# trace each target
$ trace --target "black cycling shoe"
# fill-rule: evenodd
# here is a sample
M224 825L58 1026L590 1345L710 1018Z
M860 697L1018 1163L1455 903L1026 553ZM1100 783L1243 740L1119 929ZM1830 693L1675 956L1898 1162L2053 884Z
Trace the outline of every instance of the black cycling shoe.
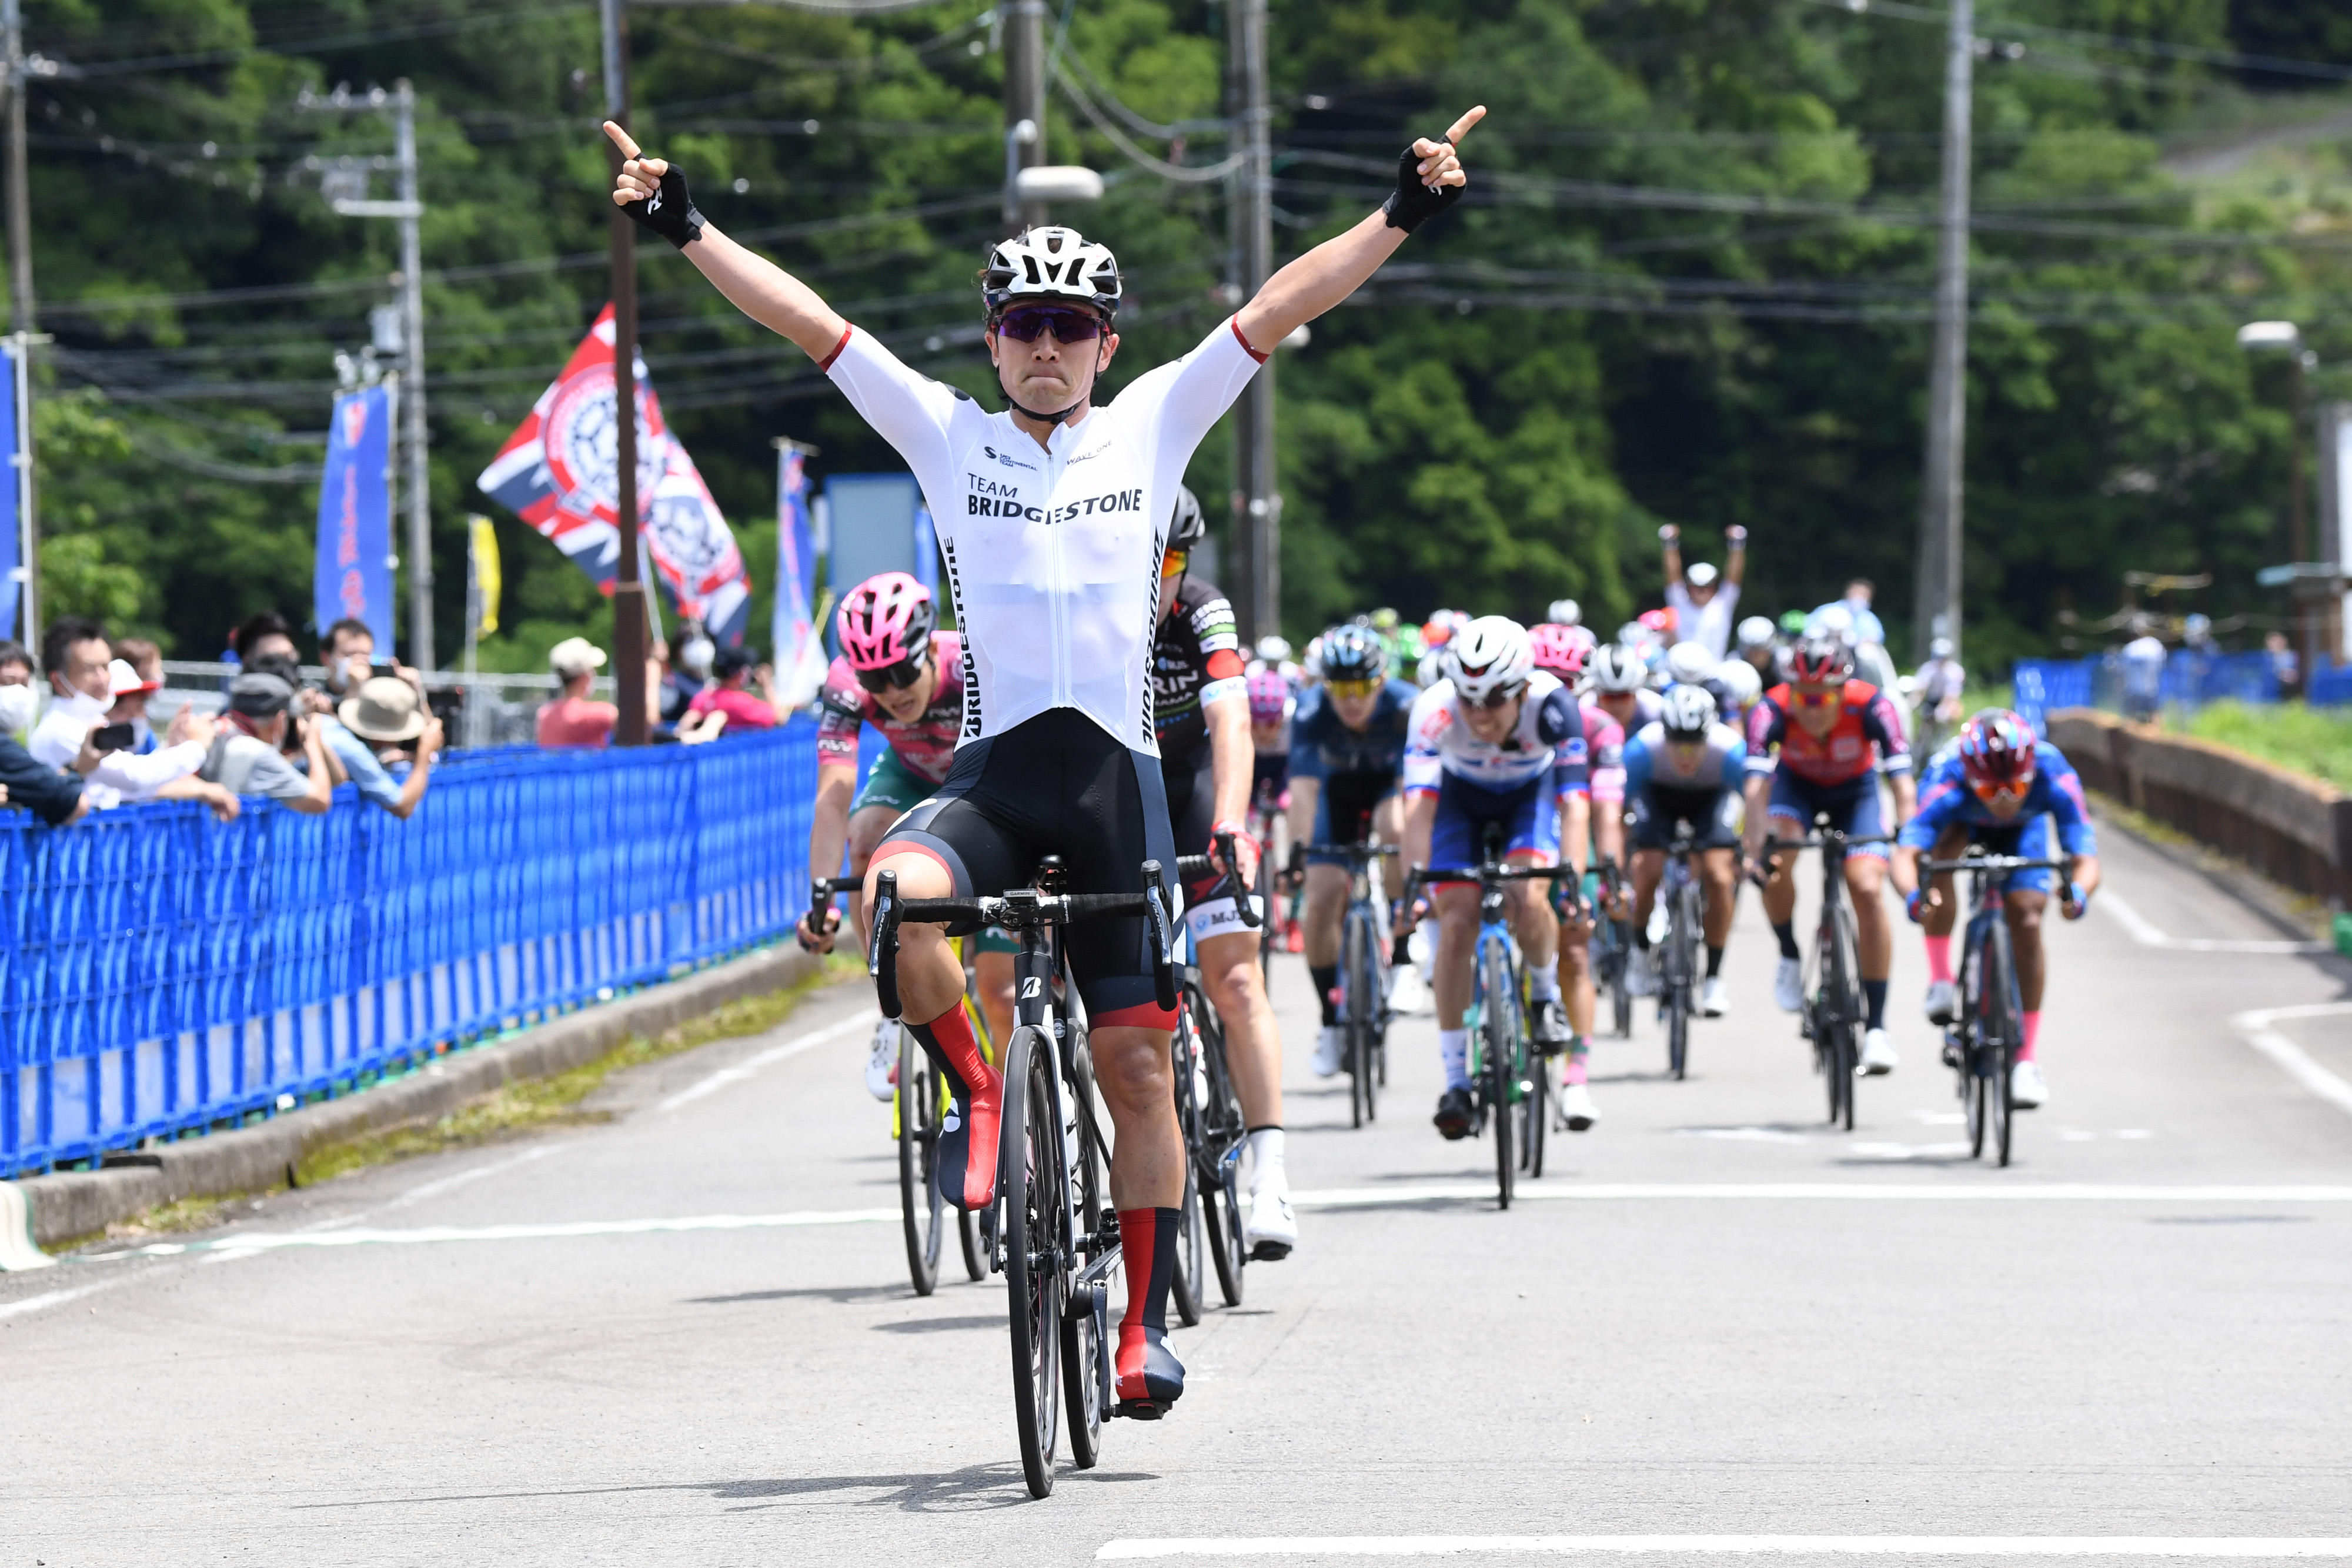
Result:
M1475 1110L1470 1090L1465 1086L1447 1089L1442 1096L1433 1121L1441 1134L1450 1141L1458 1141L1469 1134L1475 1118Z
M1166 1344L1163 1332L1139 1325L1121 1325L1116 1361L1116 1416L1154 1421L1165 1414L1183 1393L1184 1368Z
M1559 1055L1570 1045L1572 1037L1561 1004L1556 1000L1536 1000L1531 1006L1531 1038L1538 1053L1546 1057Z

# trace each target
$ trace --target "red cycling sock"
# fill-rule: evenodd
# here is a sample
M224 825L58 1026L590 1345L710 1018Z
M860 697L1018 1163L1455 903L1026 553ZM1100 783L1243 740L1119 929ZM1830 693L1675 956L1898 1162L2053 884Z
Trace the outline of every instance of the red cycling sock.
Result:
M1953 979L1950 954L1952 940L1950 936L1938 936L1930 935L1924 937L1931 983L1950 983Z
M961 1000L938 1018L907 1027L950 1083L956 1103L938 1145L940 1188L949 1201L967 1209L983 1208L992 1200L997 1169L1003 1080L1000 1072L985 1060Z
M2021 1061L2035 1061L2042 1013L2039 1009L2021 1012L2021 1040L2017 1060Z

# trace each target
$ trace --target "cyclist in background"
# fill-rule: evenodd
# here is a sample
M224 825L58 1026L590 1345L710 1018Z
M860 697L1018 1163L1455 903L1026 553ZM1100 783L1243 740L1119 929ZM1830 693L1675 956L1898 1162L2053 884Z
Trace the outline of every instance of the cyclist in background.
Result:
M1742 661L1748 663L1758 676L1761 689L1769 689L1787 679L1784 664L1785 650L1780 640L1775 623L1765 616L1749 616L1740 622L1737 630L1737 655Z
M1303 949L1320 1008L1320 1029L1312 1065L1318 1077L1329 1078L1343 1070L1346 1037L1337 1009L1343 918L1351 888L1346 857L1308 852L1308 844L1401 841L1400 776L1414 704L1422 694L1412 683L1389 675L1387 647L1368 627L1340 624L1321 637L1322 687L1300 703L1291 734L1290 876L1304 883ZM1406 951L1407 934L1396 936L1391 957L1393 987L1420 984ZM1402 873L1391 858L1380 873L1391 903L1402 895ZM1393 1010L1411 1011L1410 998L1391 991Z
M1700 1001L1705 1017L1722 1017L1727 1005L1719 971L1736 909L1738 799L1747 760L1747 746L1737 730L1720 721L1714 696L1703 687L1678 684L1664 694L1662 716L1626 743L1623 755L1625 797L1632 821L1634 949L1627 971L1627 988L1636 996L1655 996L1659 981L1649 933L1650 915L1669 849L1682 825L1687 824L1701 853L1699 873L1704 885L1706 966Z
M1760 863L1765 831L1787 841L1810 837L1817 813L1827 812L1832 829L1859 838L1885 833L1877 775L1883 766L1895 794L1895 830L1909 818L1914 802L1911 760L1893 700L1874 685L1853 678L1853 653L1840 637L1808 638L1791 653L1791 681L1765 694L1749 717L1747 742L1747 835L1750 862ZM1898 1060L1883 1025L1892 953L1891 931L1879 895L1890 852L1886 843L1855 845L1843 863L1856 918L1858 961L1868 1016L1858 1065L1873 1075L1892 1071ZM1763 903L1781 950L1775 979L1775 999L1784 1011L1800 1012L1804 1006L1801 954L1795 935L1794 851L1773 856Z
M1266 847L1266 854L1276 863L1286 863L1288 855L1287 806L1290 722L1298 703L1292 686L1276 665L1254 660L1245 678L1254 758L1249 818L1251 831ZM1264 936L1282 948L1297 951L1296 925L1285 919L1286 900L1266 913L1269 925Z
M1760 700L1765 687L1751 664L1745 660L1735 658L1723 662L1708 687L1718 695L1720 714L1725 721L1744 731L1747 716Z
M822 694L816 744L818 776L810 840L811 874L834 875L847 847L850 874L863 879L868 862L894 821L936 791L951 763L965 706L964 653L959 632L939 629L931 591L908 573L888 571L866 580L845 594L835 620L842 653L832 662ZM992 1040L1008 1041L1013 1026L1015 942L992 928L979 935L974 976ZM865 1075L868 1091L886 1103L893 1097L899 1024L887 1018L877 1025ZM797 935L804 950L832 952L842 920L840 912L828 906L823 930L813 929L803 914ZM860 735L869 723L888 745L861 789L856 783ZM861 896L852 893L848 915L863 947L866 925Z
M1598 877L1589 872L1585 880L1594 885L1563 886L1554 903L1559 918L1559 983L1571 1031L1562 1067L1560 1103L1562 1116L1570 1131L1587 1131L1597 1118L1587 1082L1591 1036L1594 1030L1597 999L1590 945L1595 930ZM1586 744L1592 857L1585 862L1595 869L1622 864L1624 854L1624 732L1618 722L1595 704L1580 702L1577 708ZM1559 678L1573 694L1582 683L1595 645L1590 632L1579 626L1547 622L1529 630L1537 668Z
M2014 870L2001 878L2021 1009L2021 1042L2011 1074L2011 1103L2027 1110L2045 1104L2048 1088L2036 1053L2047 970L2042 927L2050 893L2059 887L2065 918L2079 919L2101 879L2095 836L2078 776L2057 747L2036 738L2026 720L2009 709L1984 709L1968 720L1956 742L1932 758L1919 785L1918 810L1904 827L1890 870L1911 918L1924 926L1930 977L1927 1003L1928 1020L1940 1026L1953 1021L1957 998L1950 951L1952 931L1960 914L1950 873L1939 874L1923 890L1918 878L1919 856L1956 860L1969 843L1982 844L1990 853L2033 859L2060 858L2052 842L2053 833L2068 864L2063 889L2051 869Z
M1685 570L1682 559L1678 527L1668 523L1658 529L1664 558L1664 599L1675 616L1676 636L1703 644L1717 661L1723 659L1728 648L1744 573L1747 529L1736 524L1726 530L1727 561L1722 573L1708 563L1694 563Z
M1555 676L1537 669L1526 629L1505 617L1487 615L1463 627L1444 649L1444 678L1419 695L1412 709L1403 770L1408 798L1403 852L1414 866L1465 867L1480 863L1484 830L1499 826L1508 862L1546 866L1558 863L1565 837L1568 862L1581 877L1590 811L1584 729L1571 695ZM1475 883L1451 881L1432 890L1440 929L1435 971L1440 1051L1448 1082L1434 1120L1449 1141L1467 1135L1473 1118L1464 1013L1470 998L1479 918L1479 891ZM1565 1047L1569 1038L1559 998L1555 924L1544 883L1509 883L1507 896L1525 963L1532 1040L1547 1054Z
M1152 655L1153 718L1177 855L1212 854L1217 833L1233 834L1239 861L1235 881L1255 902L1256 842L1245 824L1255 778L1251 714L1234 611L1220 589L1188 570L1189 553L1207 536L1205 521L1194 494L1179 486L1160 569L1160 621ZM1210 896L1224 879L1215 873L1185 885L1185 919L1203 987L1224 1028L1229 1066L1244 1113L1251 1163L1251 1204L1243 1234L1254 1258L1271 1260L1286 1257L1297 1242L1285 1166L1280 1036L1265 988L1259 952L1263 932L1244 925L1234 895Z
M1590 658L1590 699L1630 737L1658 718L1663 711L1662 698L1649 686L1650 672L1639 651L1621 643L1599 646Z
M1922 756L1932 756L1940 750L1961 719L1966 680L1964 668L1958 662L1954 643L1948 637L1937 637L1930 642L1930 658L1915 672L1910 696L1915 720L1916 750Z

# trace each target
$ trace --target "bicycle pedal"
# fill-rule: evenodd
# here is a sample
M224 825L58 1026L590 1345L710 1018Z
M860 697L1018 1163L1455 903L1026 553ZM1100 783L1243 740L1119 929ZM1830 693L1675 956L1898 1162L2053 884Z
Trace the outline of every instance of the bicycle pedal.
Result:
M1268 1240L1262 1240L1255 1244L1249 1255L1249 1261L1267 1262L1285 1260L1293 1249L1289 1244Z
M1112 1413L1115 1416L1150 1421L1160 1419L1165 1413L1163 1407L1150 1400L1120 1401L1113 1408Z

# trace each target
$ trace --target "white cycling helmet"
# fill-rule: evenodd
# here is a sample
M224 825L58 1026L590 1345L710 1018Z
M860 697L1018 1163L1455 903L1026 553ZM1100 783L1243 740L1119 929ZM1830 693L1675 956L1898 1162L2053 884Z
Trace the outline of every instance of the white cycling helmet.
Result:
M1738 646L1743 651L1772 645L1775 640L1776 629L1771 620L1760 615L1748 617L1740 622L1737 630Z
M1652 640L1653 634L1650 629L1638 621L1624 622L1619 629L1615 640L1619 645L1631 648L1640 646Z
M1523 685L1534 668L1534 653L1528 634L1519 623L1501 615L1474 618L1443 646L1442 669L1464 700L1483 704L1492 694Z
M1718 662L1713 653L1703 644L1694 641L1685 641L1674 644L1667 652L1665 659L1666 674L1672 682L1696 684L1712 677Z
M1850 647L1856 642L1854 616L1842 602L1825 608L1813 617L1806 628L1807 637L1832 636L1837 638Z
M1696 685L1682 684L1672 686L1664 695L1661 722L1668 737L1686 739L1703 738L1717 721L1718 711L1713 694Z
M1685 580L1691 590L1703 590L1715 586L1717 582L1719 574L1717 569L1709 563L1698 562L1691 565L1685 573Z
M1107 319L1116 315L1124 287L1116 258L1109 248L1063 225L1027 227L1016 236L998 242L989 252L981 278L986 309L992 319L1010 305L1024 299L1066 299L1092 304Z
M1649 674L1647 666L1635 650L1622 644L1613 643L1599 647L1588 665L1591 686L1600 693L1621 694L1638 692L1647 686Z
M1292 657L1292 648L1286 639L1277 634L1268 634L1258 639L1255 647L1256 655L1267 664L1278 666Z
M1564 626L1575 627L1580 624L1580 607L1576 600L1568 597L1552 601L1548 610L1547 621Z
M1735 658L1721 664L1713 678L1725 691L1735 706L1743 710L1752 707L1761 697L1763 687L1761 676L1753 664L1744 659Z
M1956 650L1953 641L1948 637L1937 637L1932 640L1929 651L1933 659L1948 660L1954 656Z

